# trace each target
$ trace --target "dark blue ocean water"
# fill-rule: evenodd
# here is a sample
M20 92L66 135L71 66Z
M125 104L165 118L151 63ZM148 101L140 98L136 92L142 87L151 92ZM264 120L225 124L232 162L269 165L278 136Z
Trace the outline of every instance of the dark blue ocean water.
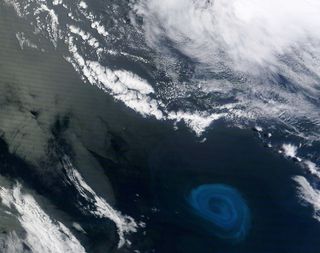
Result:
M296 190L296 185L291 177L301 174L300 168L292 161L286 160L278 154L264 147L253 131L226 128L222 125L217 125L213 130L208 132L207 141L202 143L186 132L178 131L158 143L149 156L149 164L146 187L140 186L140 190L144 188L141 197L147 196L151 211L144 214L147 218L146 234L137 239L141 244L142 252L149 252L144 244L153 246L156 252L195 252L276 253L280 252L297 253L316 253L320 243L316 236L320 231L317 221L313 219L311 210L300 205ZM219 238L210 232L210 222L201 218L191 211L187 198L192 190L203 184L223 184L235 188L245 201L250 211L251 226L243 240L237 241Z
M89 234L85 235L73 231L89 252L132 252L137 249L142 253L154 252L161 253L320 253L320 227L318 221L312 218L312 209L301 204L297 194L297 186L292 177L304 173L296 162L285 158L273 149L266 148L257 132L229 127L222 122L216 122L199 138L182 124L174 131L172 122L158 121L152 118L144 118L139 114L128 108L97 88L83 83L78 75L66 61L60 56L61 52L51 48L49 42L40 44L48 46L47 52L33 51L29 48L21 50L15 36L16 32L27 31L32 34L31 28L21 20L17 21L11 8L11 12L2 11L1 27L3 27L0 72L1 93L7 92L6 105L16 105L9 128L20 129L16 115L27 115L50 136L50 142L44 143L52 153L47 154L39 167L34 167L26 162L28 157L18 157L10 154L6 145L1 143L0 152L0 173L13 181L17 179L52 202L54 206L50 212L54 214L55 208L68 214L75 221L79 222ZM101 195L107 199L109 192L104 192L106 187L98 180L100 176L109 178L114 191L115 209L131 216L138 222L145 222L145 227L139 228L137 233L128 236L132 246L120 249L116 247L118 240L114 224L109 220L83 215L78 205L79 195L73 185L66 184L62 179L64 175L55 167L60 158L58 150L62 150L78 163L80 172L89 176L90 186ZM194 210L190 202L190 195L194 190L203 185L222 185L235 191L248 210L248 225L239 241L231 238L224 239L225 232L217 231L217 226ZM111 56L109 64L136 72L149 72L148 69L122 58L113 60ZM79 161L75 149L76 144L80 146L93 156ZM284 136L275 130L272 139L281 146ZM318 147L304 146L306 153L316 156ZM287 135L286 141L298 143L300 138ZM103 170L91 173L98 162ZM42 145L34 147L30 144L30 150L44 149ZM60 119L67 119L68 125L59 125ZM186 106L195 102L189 96ZM30 133L37 134L35 128L30 127ZM231 207L237 198L231 197ZM8 125L3 123L0 118L0 127ZM173 102L170 109L177 109ZM218 203L217 213L222 210ZM71 143L76 137L78 142ZM19 87L16 91L11 87ZM91 163L95 159L96 163Z

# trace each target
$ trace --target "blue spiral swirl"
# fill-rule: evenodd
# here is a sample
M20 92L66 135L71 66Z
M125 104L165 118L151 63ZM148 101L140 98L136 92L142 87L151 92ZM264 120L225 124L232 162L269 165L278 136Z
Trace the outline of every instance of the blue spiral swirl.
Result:
M244 239L247 234L250 227L250 212L243 198L237 190L229 186L221 184L206 184L193 189L188 198L188 202L191 206L194 214L195 214L203 220L207 221L204 227L217 236L224 239L240 240Z

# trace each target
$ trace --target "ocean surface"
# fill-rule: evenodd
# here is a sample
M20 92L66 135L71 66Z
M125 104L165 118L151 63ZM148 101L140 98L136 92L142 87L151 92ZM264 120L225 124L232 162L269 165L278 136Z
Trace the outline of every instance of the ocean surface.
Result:
M320 5L316 0L271 1L267 4L254 0L211 1L191 0L106 1L30 0L0 0L0 253L97 253L101 252L212 253L320 253L320 243L317 237L320 232L320 38L317 32L320 24Z

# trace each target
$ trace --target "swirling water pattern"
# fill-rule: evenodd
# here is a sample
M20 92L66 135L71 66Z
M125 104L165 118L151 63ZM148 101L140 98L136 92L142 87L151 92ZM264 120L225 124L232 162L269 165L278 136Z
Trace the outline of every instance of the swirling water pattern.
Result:
M209 223L206 226L211 234L212 233L220 238L238 241L243 240L246 236L250 227L250 212L245 202L245 201L237 190L229 186L221 184L205 184L193 189L189 195L188 202L193 209L193 213Z

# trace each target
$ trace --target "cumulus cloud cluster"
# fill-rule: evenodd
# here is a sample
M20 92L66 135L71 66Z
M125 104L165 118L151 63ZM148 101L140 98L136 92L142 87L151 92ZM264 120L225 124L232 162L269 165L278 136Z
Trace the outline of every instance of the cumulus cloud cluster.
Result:
M213 0L209 1L199 0L165 0L160 2L156 0L138 1L134 4L135 13L143 18L143 26L147 43L159 52L167 54L173 48L189 58L196 64L196 69L201 71L201 75L194 75L191 81L196 84L201 84L202 89L206 92L218 92L224 97L237 102L229 105L231 109L227 114L230 118L239 117L243 119L255 120L265 118L280 121L296 132L304 132L297 125L298 120L310 123L314 135L319 131L320 115L318 111L320 90L320 36L318 32L320 25L320 3L315 0L272 0L268 1L250 0Z
M149 42L154 45L158 43L160 37L165 37L172 41L182 52L198 61L209 65L217 70L224 65L240 70L252 71L252 67L266 67L270 68L277 67L286 55L293 55L298 59L302 60L310 70L314 70L315 66L309 63L320 60L315 56L319 49L320 36L318 32L320 25L320 3L315 0L295 0L291 1L285 0L278 1L274 0L267 1L251 0L213 0L209 1L197 0L167 0L161 1L151 0L149 1L142 1L135 6L138 13L144 17L146 34Z

